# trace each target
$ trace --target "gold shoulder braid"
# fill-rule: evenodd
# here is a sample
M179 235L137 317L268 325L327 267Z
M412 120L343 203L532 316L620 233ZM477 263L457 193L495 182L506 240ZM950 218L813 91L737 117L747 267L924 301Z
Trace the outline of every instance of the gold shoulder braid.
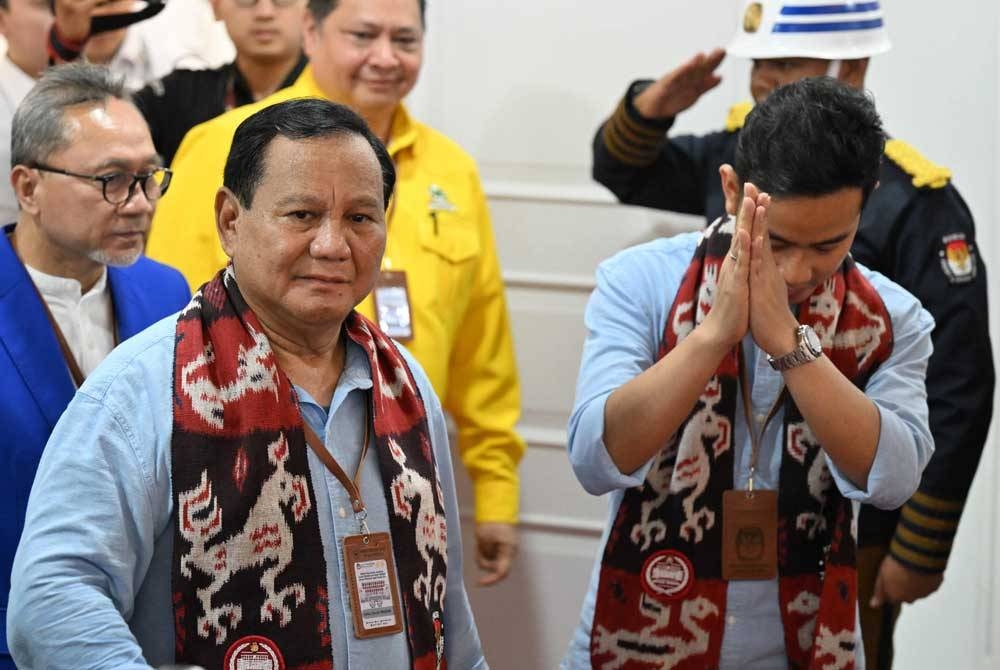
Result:
M743 127L746 118L753 107L753 103L749 101L743 101L732 106L729 111L725 124L725 130L728 132L735 132Z
M942 188L948 184L952 176L952 172L948 169L932 162L909 144L901 140L891 139L886 141L884 154L904 171L912 177L912 183L915 188L922 188L926 187L934 189Z

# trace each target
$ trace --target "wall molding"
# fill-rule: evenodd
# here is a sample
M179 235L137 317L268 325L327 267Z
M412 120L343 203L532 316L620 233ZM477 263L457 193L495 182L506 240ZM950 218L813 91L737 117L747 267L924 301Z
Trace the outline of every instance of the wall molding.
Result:
M490 200L496 200L569 204L599 206L616 205L617 201L611 193L598 184L543 182L483 178L484 192Z
M565 451L568 444L568 435L565 429L552 428L519 424L517 427L517 433L527 442L529 446L554 449Z
M546 290L544 289L590 293L596 288L596 282L593 276L580 274L539 272L516 270L504 270L503 275L504 282L507 288L516 288Z
M588 537L599 539L603 534L606 524L606 520L587 520L561 515L555 515L531 513L523 513L520 517L519 528L524 531L536 532L563 535L570 535ZM474 511L470 508L463 508L460 515L463 524L468 527L474 527L475 521Z

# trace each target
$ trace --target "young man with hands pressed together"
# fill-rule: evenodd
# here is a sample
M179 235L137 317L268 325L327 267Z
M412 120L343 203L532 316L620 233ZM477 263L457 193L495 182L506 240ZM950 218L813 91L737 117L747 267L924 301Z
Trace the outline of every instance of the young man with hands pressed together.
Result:
M895 507L911 496L932 450L924 383L933 321L914 298L884 277L855 264L848 254L864 204L876 186L885 137L873 103L863 93L828 78L807 79L778 90L753 110L740 136L735 165L720 168L723 189L737 216L721 218L705 231L658 240L623 252L602 264L586 316L588 331L570 429L570 458L579 480L591 494L611 493L611 516L604 545L564 667L669 668L863 668L864 661L857 616L855 503Z

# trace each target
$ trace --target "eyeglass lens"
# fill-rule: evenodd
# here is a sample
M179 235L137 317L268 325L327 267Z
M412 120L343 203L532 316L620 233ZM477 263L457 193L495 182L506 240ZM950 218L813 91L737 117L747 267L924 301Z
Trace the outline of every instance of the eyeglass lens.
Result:
M134 194L135 186L139 182L147 199L153 201L159 198L163 191L168 178L166 170L158 169L146 175L135 176L128 173L119 173L104 182L104 197L113 204L119 204L125 202Z

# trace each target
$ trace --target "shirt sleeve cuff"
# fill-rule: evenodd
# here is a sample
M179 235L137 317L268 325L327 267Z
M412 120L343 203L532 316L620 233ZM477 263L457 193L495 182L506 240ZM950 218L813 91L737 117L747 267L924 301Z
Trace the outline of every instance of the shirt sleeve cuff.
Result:
M578 414L576 423L572 428L570 458L575 473L585 490L594 495L602 495L610 491L637 487L644 483L653 459L649 460L634 472L629 474L622 473L612 459L603 440L605 406L610 392L593 399L584 411Z
M642 167L654 162L665 139L665 134L673 124L674 118L659 120L646 119L639 114L632 102L637 84L645 83L640 81L634 83L605 124L602 131L604 142L610 154L617 160L625 164Z
M939 574L946 568L965 501L937 497L918 490L902 508L900 518L890 545L890 554L898 561L912 570L932 574Z
M475 504L475 518L477 523L494 523L516 524L519 519L519 482L516 478L512 481L480 476L473 484Z
M895 509L901 506L916 490L922 468L919 463L913 438L904 422L890 412L885 412L876 404L880 417L880 430L875 457L870 470L866 488L860 488L842 472L828 455L824 453L829 468L838 488L846 498L883 509Z

